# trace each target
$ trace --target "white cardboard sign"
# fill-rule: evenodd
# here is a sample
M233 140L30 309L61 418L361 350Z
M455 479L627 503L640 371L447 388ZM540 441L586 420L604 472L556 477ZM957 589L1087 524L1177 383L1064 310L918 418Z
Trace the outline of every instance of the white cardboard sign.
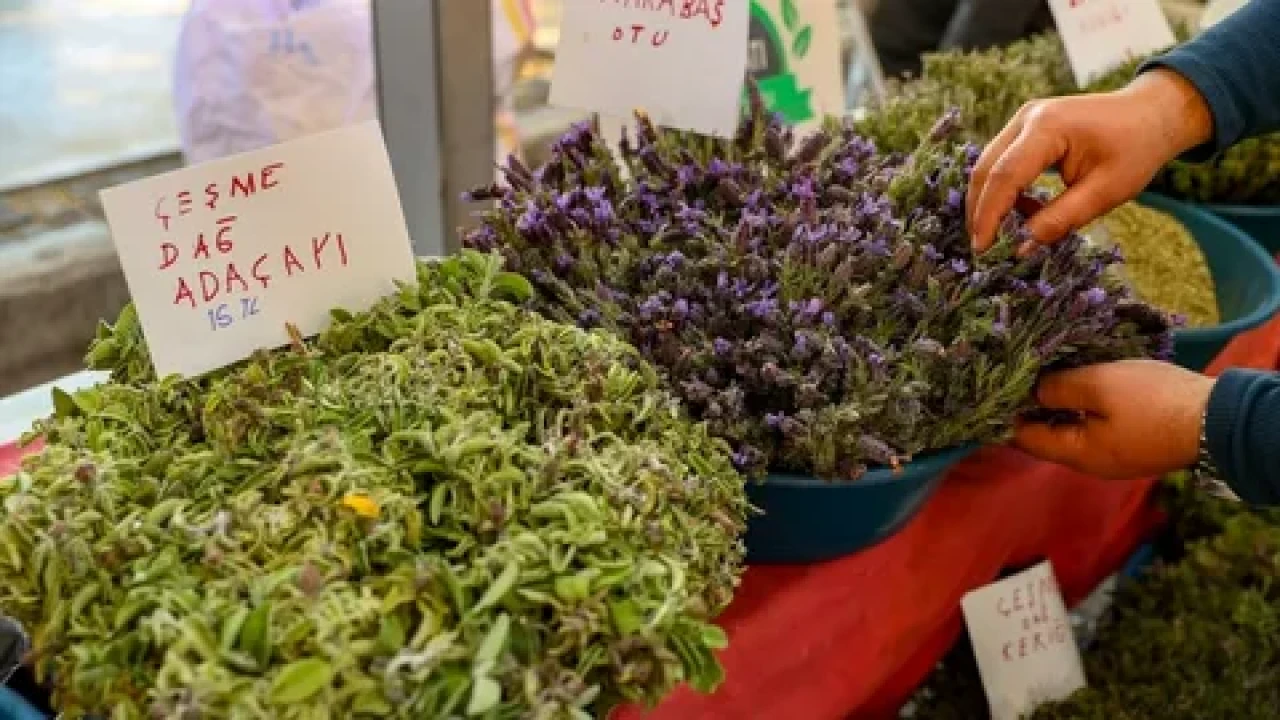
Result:
M1050 564L1046 561L1023 572L966 594L962 600L962 606L993 720L1017 720L1042 703L1062 699L1084 687L1086 682L1079 650L1074 638L1067 611Z
M1133 58L1150 54L1174 45L1176 40L1159 0L1049 0L1050 7L1067 52L1077 84L1083 86L1096 76L1109 71Z
M281 346L289 341L286 324L293 324L306 336L326 328L333 307L361 311L395 288L394 280L411 281L415 276L414 258L390 164L378 123L367 122L153 177L102 191L103 206L158 375L196 376L243 359L256 350Z
M740 115L741 91L746 74L749 0L568 0L564 6L551 93L552 104L627 118L637 109L644 110L657 124L713 135L730 136L735 132Z

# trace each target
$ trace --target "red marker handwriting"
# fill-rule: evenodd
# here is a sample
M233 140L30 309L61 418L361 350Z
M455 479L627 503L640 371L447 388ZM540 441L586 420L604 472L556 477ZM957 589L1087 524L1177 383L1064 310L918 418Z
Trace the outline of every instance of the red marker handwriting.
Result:
M181 275L177 278L173 305L187 305L192 308L215 301L221 297L258 289L269 289L273 281L282 277L289 278L333 267L345 267L350 263L343 233L325 233L311 238L309 245L298 248L286 244L281 250L260 254L244 261L230 260L216 270L202 269L189 276Z
M1002 617L1017 618L1021 631L1016 638L1008 641L1002 647L1002 657L1007 662L1013 662L1073 641L1069 628L1061 618L1055 619L1051 618L1050 603L1058 591L1052 578L1045 577L1028 581L1015 587L1009 592L996 599L995 609Z
M223 183L209 182L198 194L190 190L181 190L173 198L163 197L158 198L154 210L154 215L164 231L169 231L174 217L182 217L192 214L199 204L210 210L217 210L223 200L247 199L261 192L273 189L280 184L279 172L285 168L284 163L269 163L258 169L232 176Z
M723 20L723 7L726 0L601 0L601 4L610 4L617 7L658 14L664 14L674 19L691 20L703 19L714 28L719 26Z
M620 27L616 28L613 34L614 41L625 41L629 33L630 37L630 44L636 44L640 43L642 38L645 34L646 27L643 25L633 25L629 28L629 32ZM653 47L659 47L663 45L669 37L669 31L663 30L659 31L652 31L649 40Z

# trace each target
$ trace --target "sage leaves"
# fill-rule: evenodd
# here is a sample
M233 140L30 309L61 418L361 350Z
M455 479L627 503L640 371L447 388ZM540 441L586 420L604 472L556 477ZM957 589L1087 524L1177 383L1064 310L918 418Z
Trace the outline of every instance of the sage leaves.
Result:
M0 482L0 608L28 628L36 670L53 684L55 705L68 720L92 716L236 718L489 717L577 718L602 715L622 701L654 703L686 679L710 690L721 673L710 649L724 640L714 632L693 634L729 602L741 572L746 499L726 445L691 420L636 350L609 334L554 323L512 303L529 297L529 281L504 271L499 257L468 252L418 267L418 279L363 313L334 312L332 326L315 339L255 357L196 381L153 378L140 332L129 311L93 345L113 381L60 399L61 411L33 429L47 444L16 476Z

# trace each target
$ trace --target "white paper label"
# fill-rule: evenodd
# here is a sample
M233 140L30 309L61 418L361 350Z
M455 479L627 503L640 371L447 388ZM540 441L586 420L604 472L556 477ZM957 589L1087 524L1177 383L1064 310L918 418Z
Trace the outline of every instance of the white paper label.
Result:
M238 361L259 349L277 347L288 342L287 323L309 336L326 328L333 307L359 312L395 289L394 280L411 281L415 276L414 258L388 156L377 122L367 122L146 179L101 192L104 209L158 375L196 376Z
M640 108L660 125L727 137L733 134L739 121L741 92L746 74L749 3L745 0L568 0L564 6L551 95L552 104L625 117Z
M1050 564L1046 561L1023 572L966 594L961 602L993 720L1017 720L1041 703L1063 699L1086 685L1080 653L1074 638L1067 611Z
M1147 55L1174 45L1176 39L1158 0L1050 0L1050 6L1069 58L1077 85L1083 86L1096 76L1109 71L1134 58Z

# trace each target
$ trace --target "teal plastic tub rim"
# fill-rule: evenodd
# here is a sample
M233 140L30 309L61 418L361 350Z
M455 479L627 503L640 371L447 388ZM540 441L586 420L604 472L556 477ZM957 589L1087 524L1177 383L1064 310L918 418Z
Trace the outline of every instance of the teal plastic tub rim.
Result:
M1184 201L1177 201L1192 207L1206 210L1212 213L1221 212L1225 214L1253 218L1280 218L1280 205L1245 205L1210 203L1188 203Z
M887 485L903 481L906 475L917 476L926 475L930 476L946 471L978 450L982 446L978 444L967 444L960 446L934 451L923 454L904 464L900 472L896 472L889 468L882 467L871 470L858 480L850 481L834 481L821 479L813 475L793 473L770 473L761 481L756 481L752 484L768 484L798 488L819 488L852 491L859 487L871 487Z
M16 693L4 686L0 686L0 720L48 720L46 716Z
M1269 279L1269 298L1251 312L1242 316L1214 326L1202 328L1180 328L1174 331L1175 339L1211 342L1225 341L1242 332L1254 329L1269 321L1280 309L1280 272L1274 259L1245 231L1201 206L1195 206L1154 193L1143 193L1138 200L1141 204L1169 213L1175 216L1191 216L1219 231L1223 236L1231 236L1237 241L1242 250L1261 266Z

